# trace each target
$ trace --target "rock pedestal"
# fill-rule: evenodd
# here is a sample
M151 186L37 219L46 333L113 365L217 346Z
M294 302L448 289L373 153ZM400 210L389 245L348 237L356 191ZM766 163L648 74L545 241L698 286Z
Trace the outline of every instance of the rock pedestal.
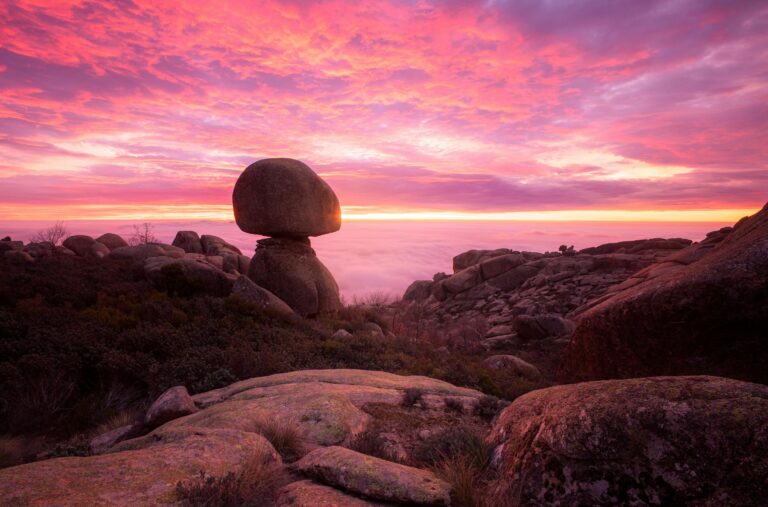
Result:
M341 215L338 199L330 186L301 161L278 158L257 161L246 168L237 181L233 193L233 207L236 223L244 232L272 237L257 242L257 248L249 266L248 275L256 284L275 294L300 315L311 316L324 312L337 310L341 307L338 286L332 275L316 256L308 237L336 232L341 227Z
M336 310L341 307L338 286L332 275L316 256L308 238L269 238L257 241L257 248L251 262L248 275L256 284L270 291L287 303L298 313L305 316L314 315L323 312Z

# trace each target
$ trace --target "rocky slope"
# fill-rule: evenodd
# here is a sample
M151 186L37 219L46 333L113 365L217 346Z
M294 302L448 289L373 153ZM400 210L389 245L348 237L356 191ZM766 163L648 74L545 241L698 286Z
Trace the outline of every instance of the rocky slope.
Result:
M461 336L462 341L480 344L486 351L511 352L537 365L548 378L553 378L559 363L559 353L567 342L567 337L573 329L573 311L604 293L608 288L624 281L633 274L690 245L692 241L683 239L649 239L627 242L607 244L577 252L565 249L562 253L517 252L508 249L488 250L471 250L454 257L454 274L437 273L432 280L415 281L405 292L400 310L403 320L410 321L410 332L415 327L428 330L435 336Z
M609 288L604 295L587 303L574 312L580 322L568 346L562 380L570 381L668 374L715 374L768 384L768 245L768 204L761 212L740 221L733 227L710 233L704 241L694 244L635 274L621 284Z

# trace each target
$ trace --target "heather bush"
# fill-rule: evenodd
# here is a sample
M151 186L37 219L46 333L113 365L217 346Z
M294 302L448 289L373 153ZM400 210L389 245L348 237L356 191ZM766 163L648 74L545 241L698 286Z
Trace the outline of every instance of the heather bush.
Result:
M373 320L386 329L386 322L370 308L352 308L312 321L281 316L258 308L236 297L215 297L177 287L158 290L146 281L142 269L127 261L58 256L15 267L0 259L0 433L25 434L36 432L54 433L59 441L101 425L120 412L138 410L170 386L185 385L192 394L228 385L240 379L302 369L347 368L388 371L400 374L425 375L506 398L536 387L480 366L481 358L456 349L437 355L430 343L407 337L383 340L364 335L342 340L331 336L341 323L353 330Z

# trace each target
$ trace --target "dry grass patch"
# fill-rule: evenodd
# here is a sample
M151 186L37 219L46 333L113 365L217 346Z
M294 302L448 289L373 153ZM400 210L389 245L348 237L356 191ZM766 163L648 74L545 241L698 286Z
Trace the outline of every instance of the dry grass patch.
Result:
M25 450L26 446L26 442L23 437L15 436L0 436L0 468L8 467L20 464L25 461L26 454Z
M306 452L306 445L301 433L301 429L297 422L291 420L287 421L280 421L273 419L262 418L254 421L254 432L258 433L268 440L285 461L290 463L300 458Z
M212 477L201 471L198 477L192 480L179 482L176 487L176 494L180 504L186 507L206 507L223 506L232 507L261 506L265 507L275 505L280 490L286 483L288 479L281 465L271 461L268 453L256 452L244 464L241 470L237 473L231 472L222 477Z

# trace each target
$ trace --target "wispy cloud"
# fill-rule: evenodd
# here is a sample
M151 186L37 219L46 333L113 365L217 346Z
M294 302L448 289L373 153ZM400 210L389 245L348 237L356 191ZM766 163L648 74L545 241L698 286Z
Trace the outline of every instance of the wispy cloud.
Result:
M180 204L227 208L231 187L240 170L251 161L272 155L301 158L327 176L345 205L377 208L494 212L522 210L591 209L747 208L761 206L768 188L768 5L761 1L534 1L281 1L256 3L234 0L208 5L185 2L5 1L0 7L0 204L6 207L35 203L51 208L87 205Z

